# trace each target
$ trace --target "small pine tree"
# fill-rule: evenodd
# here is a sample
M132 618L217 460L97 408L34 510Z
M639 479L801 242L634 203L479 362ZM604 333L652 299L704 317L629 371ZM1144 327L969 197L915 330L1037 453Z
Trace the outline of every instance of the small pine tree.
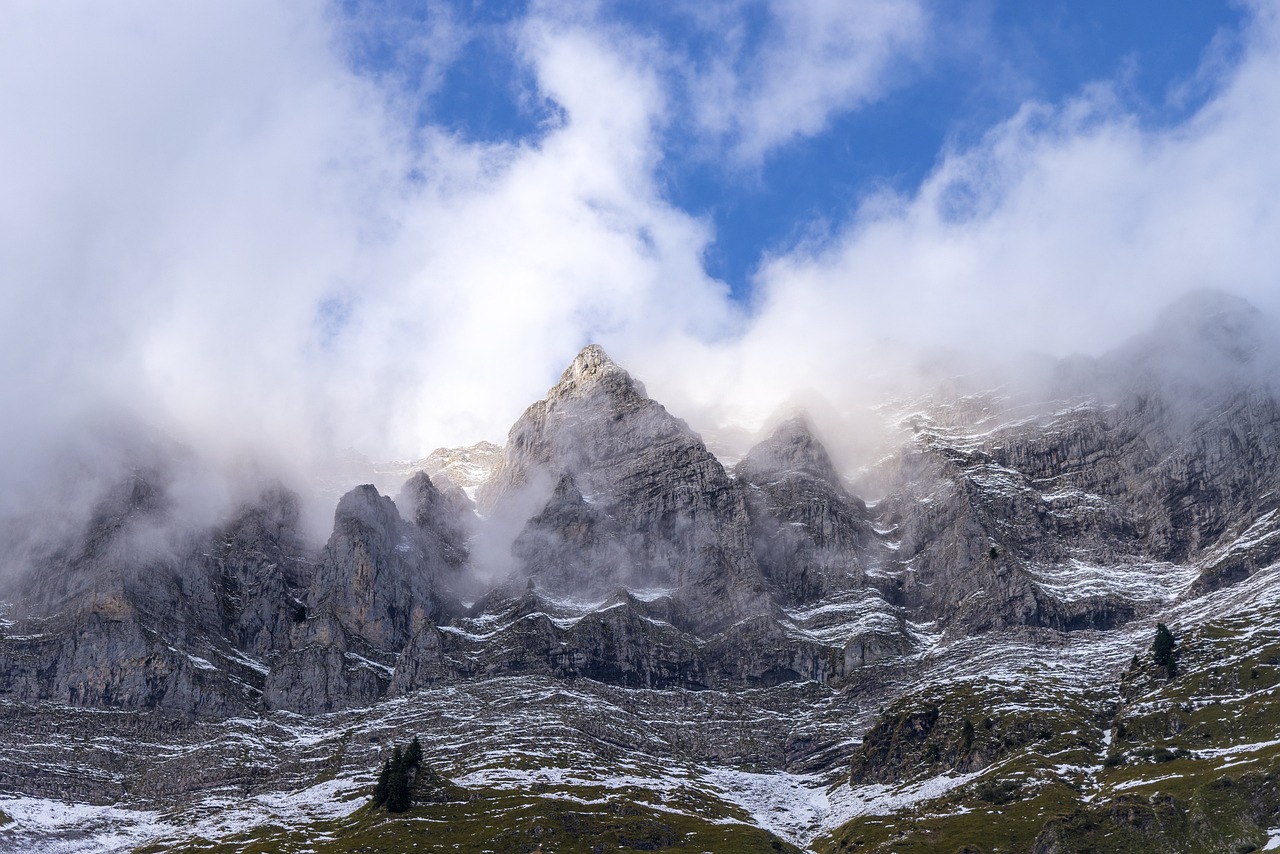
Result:
M411 778L421 766L422 756L422 746L416 735L405 748L395 746L391 757L384 762L374 787L372 804L375 808L385 805L389 812L403 812L409 809L412 801L411 786Z
M1177 661L1178 653L1174 636L1164 623L1158 623L1154 640L1151 648L1154 665L1165 668L1169 678L1177 675Z
M386 803L389 794L391 775L391 760L385 760L375 784L372 801L374 808L379 807Z
M422 760L422 747L418 737L415 735L407 747L405 754L405 761L406 767L416 769L420 768Z
M390 772L386 805L389 812L404 812L409 808L411 799L408 778L408 768L406 764L404 754L399 746L397 746L390 761Z

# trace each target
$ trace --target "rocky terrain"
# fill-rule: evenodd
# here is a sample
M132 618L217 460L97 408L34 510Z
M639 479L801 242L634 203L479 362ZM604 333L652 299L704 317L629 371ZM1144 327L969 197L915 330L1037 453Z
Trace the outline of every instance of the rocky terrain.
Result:
M899 399L879 408L893 452L841 473L803 414L784 420L730 469L598 346L588 346L512 427L506 445L443 450L409 467L394 499L365 484L341 495L326 543L303 534L297 494L271 481L212 529L180 525L180 450L153 447L90 503L83 525L40 538L11 534L0 651L0 847L15 850L420 850L927 851L1249 851L1280 847L1280 449L1280 330L1274 320L1223 294L1197 293L1166 310L1150 332L1103 356L1050 363L1033 384ZM411 811L395 816L365 806L382 759L414 734L426 749ZM1151 649L1157 621L1177 636L1176 668L1154 661Z

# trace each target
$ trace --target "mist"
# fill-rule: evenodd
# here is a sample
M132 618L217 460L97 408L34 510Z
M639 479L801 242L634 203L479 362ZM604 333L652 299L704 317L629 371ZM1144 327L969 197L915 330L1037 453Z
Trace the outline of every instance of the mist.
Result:
M524 139L480 139L421 120L420 104L442 96L452 52L475 34L443 5L413 24L424 70L414 81L369 72L355 60L365 34L336 6L235 2L197 6L8 4L0 19L0 271L5 296L0 308L0 505L8 517L56 505L75 518L137 461L139 436L191 449L202 461L175 485L190 524L215 521L270 476L295 484L351 447L373 460L422 457L436 447L502 440L509 426L589 340L599 342L673 413L735 447L795 407L807 409L844 467L875 447L874 403L922 388L963 364L984 375L1021 368L1032 355L1101 354L1150 324L1159 307L1198 287L1223 288L1274 314L1280 310L1280 163L1280 19L1270 6L1252 6L1234 53L1209 43L1194 84L1210 94L1175 123L1151 122L1125 98L1123 80L1100 80L1060 103L1027 101L972 142L945 147L917 187L850 197L844 221L798 223L794 242L763 248L746 297L707 272L715 222L673 202L663 170L673 127L691 128L708 161L723 160L750 182L771 156L821 132L837 117L889 97L940 37L929 6L887 2L866 5L864 27L824 29L825 5L808 12L769 6L782 34L754 55L729 38L716 62L687 63L680 45L604 18L591 4L539 2L501 28L543 121ZM333 516L320 500L307 515L318 538Z

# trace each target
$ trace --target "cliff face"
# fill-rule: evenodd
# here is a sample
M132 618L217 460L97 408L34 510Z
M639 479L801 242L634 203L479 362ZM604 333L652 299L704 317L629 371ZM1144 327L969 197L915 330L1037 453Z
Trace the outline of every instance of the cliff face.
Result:
M528 408L511 430L502 462L478 494L481 510L500 516L534 497L535 512L515 542L515 554L531 578L554 595L605 596L622 586L669 589L682 606L690 629L706 632L772 608L751 545L744 493L688 426L644 395L644 389L595 345L583 350L544 399Z
M899 659L920 648L919 624L954 638L1021 628L1063 631L1115 629L1179 594L1192 597L1236 583L1280 558L1280 397L1266 368L1275 354L1264 320L1248 307L1202 295L1168 313L1157 330L1104 357L1064 362L1050 380L1051 400L993 394L896 404L895 416L908 439L872 473L885 492L872 507L850 491L802 415L784 422L729 473L684 422L672 416L598 346L584 348L554 387L513 425L505 449L484 449L492 474L476 490L478 509L452 480L415 473L394 501L365 485L341 497L327 544L309 548L298 534L297 498L281 487L269 487L215 530L175 535L164 464L137 466L98 503L83 531L47 550L17 597L23 640L5 640L4 689L12 697L220 714L260 706L313 713L360 705L426 685L496 673L538 673L650 686L726 686L813 680L839 686L859 680L870 663ZM500 575L483 582L473 573L473 544L493 549L497 529L509 531Z
M1023 624L1065 629L1116 627L1140 612L1154 591L1182 589L1187 571L1201 573L1194 589L1202 592L1243 577L1275 560L1273 487L1280 475L1280 397L1266 365L1280 364L1255 312L1233 302L1196 298L1170 312L1156 331L1096 360L1076 360L1053 381L1054 394L1075 395L1047 401L982 396L926 403L900 416L913 437L878 473L889 494L876 509L882 528L892 527L901 539L894 600L922 616L941 619L960 632ZM1111 583L1106 569L1127 570L1128 581Z
M83 533L55 552L25 580L30 595L21 600L13 633L6 634L0 674L5 693L23 701L54 701L86 706L163 709L186 715L219 717L255 708L266 668L258 662L284 646L314 568L311 553L297 532L297 498L279 486L268 487L255 500L242 506L225 525L207 532L172 535L172 511L163 470L143 469L129 475L97 504Z
M846 491L825 449L814 436L803 416L796 416L780 425L773 434L751 450L735 468L736 479L746 485L753 546L761 570L779 596L789 604L810 603L839 592L866 586L866 565L880 566L888 557L869 520L866 504Z
M1146 653L1151 622L1181 620L1204 647L1224 643L1224 615L1243 608L1264 623L1276 614L1266 591L1280 561L1280 362L1268 320L1230 301L1200 297L1168 314L1157 331L1105 356L1061 363L1035 393L1005 391L894 402L882 410L904 441L862 473L880 494L856 496L803 416L784 421L728 472L687 425L669 413L596 345L582 351L554 387L513 425L506 447L449 451L456 475L414 473L394 500L365 485L341 496L327 541L310 544L300 532L298 497L268 484L211 528L183 526L171 453L141 458L90 503L82 523L30 548L0 631L0 715L115 711L158 740L179 729L267 721L375 719L431 697L464 716L477 696L488 714L519 686L536 685L564 707L552 730L604 762L619 741L656 761L738 761L782 773L851 774L871 799L882 788L965 778L1038 756L1102 751L1100 721L1157 727L1146 697L1173 696L1159 679L1116 681L1132 655ZM1181 737L1182 718L1204 717L1218 694L1254 704L1276 662L1226 645L1212 654L1249 663L1219 674L1208 652L1187 654L1205 672L1163 714L1160 740ZM615 717L592 706L600 694L635 718L634 732L614 732ZM493 467L472 500L454 480ZM1084 838L1083 824L1044 829L1044 840ZM1015 797L1018 786L994 778L980 798ZM495 755L509 748L491 721L479 736ZM682 717L699 702L704 728L687 734ZM41 781L2 771L0 781L25 791ZM444 728L435 711L414 719ZM1222 735L1205 717L1206 740Z

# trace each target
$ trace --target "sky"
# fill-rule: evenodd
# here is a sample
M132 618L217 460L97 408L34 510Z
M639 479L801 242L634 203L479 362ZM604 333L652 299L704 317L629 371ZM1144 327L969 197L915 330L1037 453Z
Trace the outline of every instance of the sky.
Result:
M1274 2L934 2L923 0L724 0L720 2L293 2L257 0L182 3L0 2L0 492L12 497L41 461L107 424L137 419L230 460L254 448L302 459L352 447L375 459L423 456L435 447L501 439L525 405L541 397L582 345L598 341L673 411L698 427L757 424L793 401L820 399L840 410L898 381L921 354L970 348L1014 363L1032 353L1102 352L1149 323L1159 307L1192 288L1221 287L1276 313L1280 304L1280 8Z

